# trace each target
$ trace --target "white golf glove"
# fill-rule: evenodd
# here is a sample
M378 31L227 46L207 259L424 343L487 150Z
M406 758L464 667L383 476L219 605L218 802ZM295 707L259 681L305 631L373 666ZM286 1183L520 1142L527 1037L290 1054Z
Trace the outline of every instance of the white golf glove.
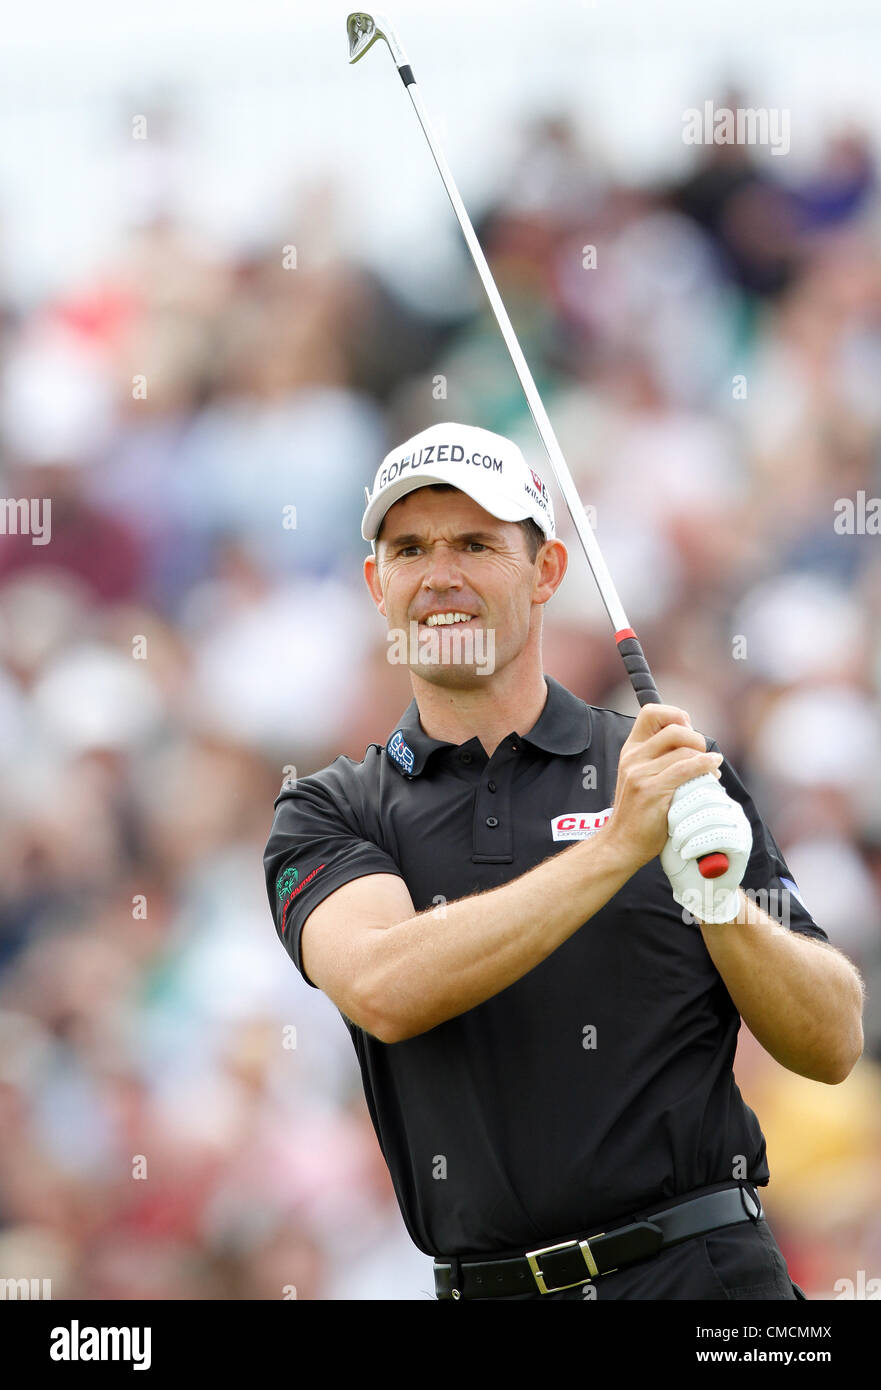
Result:
M738 888L744 875L752 847L752 829L743 808L727 794L717 778L709 773L681 785L674 795L668 813L669 837L660 855L660 862L671 884L674 899L696 918L708 923L721 923L733 920L738 910ZM707 880L700 873L697 860L714 851L725 852L730 865L724 874Z

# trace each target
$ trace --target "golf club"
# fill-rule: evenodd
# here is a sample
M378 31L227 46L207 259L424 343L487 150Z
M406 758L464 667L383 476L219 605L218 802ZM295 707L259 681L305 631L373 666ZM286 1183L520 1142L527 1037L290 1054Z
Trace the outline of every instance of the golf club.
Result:
M413 105L526 396L527 402L614 630L616 643L640 706L661 701L639 641L629 623L533 379L469 217L430 122L406 55L388 20L379 13L352 12L347 19L350 64L359 61L380 38L385 41ZM703 878L714 878L726 872L729 861L722 851L702 856L698 863ZM677 789L677 797L685 792L688 783Z

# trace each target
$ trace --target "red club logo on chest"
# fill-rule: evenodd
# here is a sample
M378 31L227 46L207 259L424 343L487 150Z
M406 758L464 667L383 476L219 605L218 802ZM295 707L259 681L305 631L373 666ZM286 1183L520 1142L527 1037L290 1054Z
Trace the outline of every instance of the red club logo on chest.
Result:
M553 841L579 840L589 838L605 825L612 814L612 806L598 812L568 812L553 817L550 822Z

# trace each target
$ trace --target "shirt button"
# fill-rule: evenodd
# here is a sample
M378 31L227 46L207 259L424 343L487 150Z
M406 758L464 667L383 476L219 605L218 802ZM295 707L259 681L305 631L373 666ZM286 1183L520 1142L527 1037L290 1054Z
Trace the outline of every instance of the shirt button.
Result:
M496 789L496 785L494 781L489 781L487 785L489 792L495 793Z
M461 763L468 764L472 763L473 755L469 752L463 752L460 756Z
M511 750L515 752L519 750L519 746L516 742L512 742L511 746Z
M490 816L486 818L486 825L491 828L497 827L499 823L498 818L494 816Z

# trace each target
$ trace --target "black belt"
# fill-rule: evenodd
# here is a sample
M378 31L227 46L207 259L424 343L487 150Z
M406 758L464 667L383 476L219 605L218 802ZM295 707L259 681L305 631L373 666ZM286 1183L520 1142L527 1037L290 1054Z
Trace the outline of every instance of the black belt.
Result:
M529 1251L521 1257L487 1262L477 1262L436 1258L433 1264L437 1299L496 1297L532 1291L537 1287L542 1294L575 1287L637 1261L649 1258L663 1249L715 1229L747 1221L756 1222L764 1218L761 1202L756 1188L746 1183L689 1199L676 1206L609 1231Z

